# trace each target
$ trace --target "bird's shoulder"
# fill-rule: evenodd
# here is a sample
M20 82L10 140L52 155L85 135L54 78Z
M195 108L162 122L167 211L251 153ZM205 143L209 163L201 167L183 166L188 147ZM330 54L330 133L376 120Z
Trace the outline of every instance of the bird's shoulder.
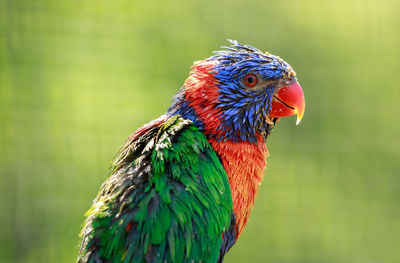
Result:
M222 241L221 236L229 227L232 211L232 200L227 175L218 157L204 135L190 121L178 116L169 117L164 116L144 126L131 135L113 161L111 175L102 186L91 208L87 213L87 219L82 233L81 262L87 262L91 259L100 261L105 260L139 262L143 260L150 262L180 262L188 260L212 262L217 260Z

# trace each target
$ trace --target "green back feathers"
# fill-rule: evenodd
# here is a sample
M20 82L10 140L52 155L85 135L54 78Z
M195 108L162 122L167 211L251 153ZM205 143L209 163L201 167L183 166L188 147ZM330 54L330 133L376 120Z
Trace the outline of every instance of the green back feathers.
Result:
M81 234L83 238L78 262L216 262L219 256L223 233L228 229L232 211L232 201L227 175L220 161L203 134L189 121L176 116L164 121L157 121L149 125L142 134L130 138L115 159L112 174L102 186L99 193L87 215L84 228Z

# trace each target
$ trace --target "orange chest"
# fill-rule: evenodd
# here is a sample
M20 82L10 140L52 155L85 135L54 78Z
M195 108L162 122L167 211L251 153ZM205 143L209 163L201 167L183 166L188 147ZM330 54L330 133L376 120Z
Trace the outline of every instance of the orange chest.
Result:
M268 151L263 138L260 135L255 145L247 142L242 142L236 143L228 141L224 142L219 142L214 139L208 140L221 159L223 165L227 173L232 194L233 210L236 220L236 238L238 238L246 224L250 214L250 212L254 205L255 197L257 194L259 186L263 178L266 165L266 159L268 155Z

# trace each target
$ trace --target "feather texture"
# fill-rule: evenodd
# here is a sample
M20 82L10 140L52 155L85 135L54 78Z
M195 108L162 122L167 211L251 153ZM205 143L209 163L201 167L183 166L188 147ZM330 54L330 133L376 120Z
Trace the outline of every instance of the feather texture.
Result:
M258 189L264 175L268 153L265 141L279 118L297 112L304 113L304 95L296 80L294 70L281 58L231 40L232 45L202 61L195 62L191 72L166 114L144 126L131 135L114 160L110 176L102 186L92 206L86 214L87 218L81 234L82 240L78 262L222 262L225 254L234 244L242 232L253 208ZM275 96L285 89L285 99L291 94L300 99L292 100L299 104L300 112ZM287 108L283 116L274 106L281 102L280 110ZM275 109L274 115L269 114Z
M229 229L232 212L232 201L227 175L220 161L203 134L189 121L176 116L169 118L163 117L149 124L131 136L114 160L112 174L102 186L99 194L87 214L87 219L81 234L83 240L78 262L216 262L220 255L223 233Z

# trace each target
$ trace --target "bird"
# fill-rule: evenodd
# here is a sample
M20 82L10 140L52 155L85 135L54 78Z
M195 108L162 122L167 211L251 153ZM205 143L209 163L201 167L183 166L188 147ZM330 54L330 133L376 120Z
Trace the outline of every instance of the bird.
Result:
M194 62L189 76L174 97L171 105L163 115L143 126L130 135L111 163L109 176L101 186L86 216L80 236L80 247L77 262L222 262L225 255L235 243L243 231L252 210L258 190L264 175L268 153L266 141L273 128L282 117L297 115L297 125L302 118L305 108L304 93L291 66L279 57L229 39L230 45L223 47L204 60Z

